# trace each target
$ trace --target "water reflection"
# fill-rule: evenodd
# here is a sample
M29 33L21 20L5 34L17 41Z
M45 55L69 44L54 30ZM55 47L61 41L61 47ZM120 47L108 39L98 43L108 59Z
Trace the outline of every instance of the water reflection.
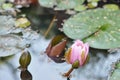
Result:
M70 77L67 77L67 80L70 80Z
M23 71L21 71L20 76L21 80L32 80L32 74L27 70Z
M21 53L16 54L16 55L9 59L4 61L0 64L0 80L20 80L22 78L24 80L26 76L27 74L27 78L31 80L31 79L34 80L107 80L107 75L108 75L111 63L115 61L119 58L120 54L120 52L116 52L112 54L106 55L103 54L107 53L97 51L95 52L89 53L92 55L90 55L91 57L89 62L85 67L74 70L71 75L73 75L69 78L66 78L62 76L64 73L68 71L71 66L66 63L62 63L58 64L51 60L44 52L50 41L45 39L41 36L38 39L34 40L31 41L31 46L28 50L30 51L32 59L30 65L28 67L29 71L22 72L17 69L20 64L19 63L19 59L21 55ZM23 77L23 73L24 75L25 77ZM21 77L20 75L21 73Z
M44 52L50 41L51 40L44 39L44 37L39 34L35 34L28 29L23 32L28 34L27 35L33 34L32 35L28 37L29 36L24 35L25 40L27 38L28 43L31 43L31 46L27 49L30 51L31 55L32 58L31 63L28 68L29 70L30 71L26 71L22 72L17 69L17 68L20 64L19 63L19 58L21 54L22 53L19 53L14 56L8 60L4 60L3 62L3 57L0 66L0 80L17 80L24 79L22 80L29 78L27 79L40 80L106 80L107 78L108 73L110 68L111 63L115 61L119 58L120 54L120 52L116 52L113 54L106 54L106 52L103 52L97 51L89 53L91 54L90 56L91 58L89 62L85 67L81 68L78 69L73 71L71 75L73 76L69 78L66 78L61 75L69 70L71 66L66 63L64 63L58 64L51 60ZM32 37L32 41L31 39ZM21 77L20 75L21 73ZM54 31L53 32L54 34ZM105 54L107 55L104 55Z

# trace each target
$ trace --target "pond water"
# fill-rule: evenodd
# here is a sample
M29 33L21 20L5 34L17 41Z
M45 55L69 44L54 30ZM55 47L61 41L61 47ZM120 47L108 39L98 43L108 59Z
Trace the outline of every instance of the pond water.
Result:
M49 58L47 56L44 52L50 41L50 39L45 39L44 37L40 35L37 39L33 40L31 40L31 47L27 49L30 51L32 58L30 65L28 67L29 72L32 74L32 80L67 80L66 78L62 76L62 75L70 69L71 65L70 65L66 63L61 63L59 64L54 62ZM112 62L116 61L119 57L120 56L120 52L119 51L113 52L115 53L110 53L109 56L106 52L106 55L104 55L105 53L98 51L97 51L93 53L90 53L90 59L89 63L85 66L81 68L77 69L72 72L70 80L107 80L107 77L109 73L111 67L109 66L113 63ZM17 54L11 58L5 61L3 62L5 63L0 63L0 80L20 80L20 70L16 68L19 67L19 58L21 54L22 53L19 53Z
M28 48L27 49L30 53L32 58L31 61L30 66L29 64L28 69L32 76L32 79L33 80L67 80L67 78L62 76L64 73L68 71L71 67L72 66L66 63L67 62L61 63L56 63L49 58L44 52L46 48L51 40L52 39L45 39L43 35L41 34L35 34L28 30L26 30L22 29L22 30L26 44L27 42L31 44L32 45ZM80 67L79 69L74 70L71 74L70 80L107 80L107 78L111 68L111 64L120 58L120 50L116 50L108 54L108 52L104 50L101 50L91 49L90 55L90 59L88 63L84 67ZM2 60L4 59L0 57L0 80L21 80L20 73L21 75L21 71L17 68L20 66L19 61L20 55L21 57L21 52L18 53L6 60ZM37 17L36 15L37 13L34 14L34 12L34 11L27 9L24 10L29 14L31 11L32 13L32 17L30 16L29 15L29 20L30 18L33 20L30 20L34 23L33 26L38 26L43 28L41 31L41 33L44 32L45 26L47 27L50 21L51 15L48 15L47 13L47 19L49 16L49 19L45 20L46 18L45 19L46 14L41 16L40 15L39 10L35 10L39 12L39 18L37 14ZM52 36L56 33L52 31ZM3 27L5 28L5 32L8 32L4 26ZM34 29L38 29L38 27L34 27ZM0 43L1 41L2 40L4 43L4 40L0 39ZM10 54L9 51L7 51L5 52ZM27 80L31 80L31 79L25 79ZM9 30L12 31L14 32L14 30ZM34 17L36 18L38 19L34 19ZM28 36L32 34L32 36ZM12 44L12 43L10 44L11 46ZM15 47L14 51L16 49ZM25 32L25 36L24 34ZM9 42L7 43L9 44ZM0 44L2 44L1 42ZM57 33L57 30L56 31ZM18 41L19 43L19 40Z

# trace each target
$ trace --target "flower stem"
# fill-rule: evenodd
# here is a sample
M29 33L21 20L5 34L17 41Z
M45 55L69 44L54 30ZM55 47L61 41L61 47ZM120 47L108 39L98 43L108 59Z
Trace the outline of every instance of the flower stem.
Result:
M67 73L63 74L64 77L69 77L71 72L75 69L72 67L71 68Z

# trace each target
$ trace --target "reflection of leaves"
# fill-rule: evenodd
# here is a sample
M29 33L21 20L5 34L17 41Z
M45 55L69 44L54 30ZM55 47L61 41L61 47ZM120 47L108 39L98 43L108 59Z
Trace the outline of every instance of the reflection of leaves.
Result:
M21 71L20 78L21 76L21 80L32 80L32 74L27 70L23 71Z
M21 51L25 48L25 44L22 39L22 38L19 37L15 35L6 34L8 35L0 35L0 56L6 56L10 55L15 54Z
M1 57L0 58L0 64L5 62L12 58L14 55L9 55L11 56Z

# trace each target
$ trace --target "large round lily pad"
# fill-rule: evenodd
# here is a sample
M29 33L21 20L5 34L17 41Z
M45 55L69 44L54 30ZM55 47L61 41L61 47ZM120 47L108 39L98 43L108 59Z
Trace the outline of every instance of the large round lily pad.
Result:
M76 7L82 4L85 0L39 0L40 5L45 7L52 8L53 8L55 5L57 9L60 10L71 9Z
M113 11L106 9L97 9L93 10L87 10L83 12L77 14L70 18L71 19L66 20L63 26L63 30L65 34L69 37L73 39L80 39L84 41L89 43L90 46L94 48L105 49L120 47L120 24L119 26L120 20L120 10L114 11Z

